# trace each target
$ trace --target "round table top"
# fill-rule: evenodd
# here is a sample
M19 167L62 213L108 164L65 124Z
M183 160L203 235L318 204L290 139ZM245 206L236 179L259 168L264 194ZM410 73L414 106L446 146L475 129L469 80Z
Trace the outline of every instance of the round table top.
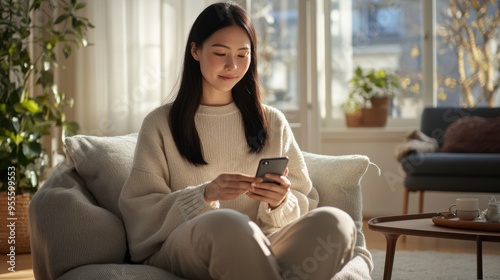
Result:
M368 225L369 229L387 234L402 235L423 236L452 239L473 240L500 242L500 232L492 231L486 231L463 229L441 226L436 225L432 220L432 218L443 214L440 213L426 213L424 214L417 214L393 216L376 217L368 221Z

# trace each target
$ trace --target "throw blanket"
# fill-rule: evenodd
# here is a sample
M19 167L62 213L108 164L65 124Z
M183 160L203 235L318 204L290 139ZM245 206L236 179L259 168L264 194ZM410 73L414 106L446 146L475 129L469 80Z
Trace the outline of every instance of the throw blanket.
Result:
M395 150L395 154L398 161L407 155L414 152L429 153L437 151L439 147L438 142L433 138L426 135L422 132L418 130L411 131L406 137L406 142L398 145Z

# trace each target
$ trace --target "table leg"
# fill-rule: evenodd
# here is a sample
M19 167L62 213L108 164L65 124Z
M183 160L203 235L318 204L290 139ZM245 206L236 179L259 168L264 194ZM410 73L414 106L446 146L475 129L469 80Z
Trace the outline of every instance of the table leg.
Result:
M398 234L389 233L385 233L384 235L386 239L387 246L386 251L385 265L384 270L384 274L383 279L386 280L391 280L394 260L396 246L397 240L398 239L400 235Z
M477 263L477 279L483 279L482 259L482 242L481 237L478 236L476 241Z

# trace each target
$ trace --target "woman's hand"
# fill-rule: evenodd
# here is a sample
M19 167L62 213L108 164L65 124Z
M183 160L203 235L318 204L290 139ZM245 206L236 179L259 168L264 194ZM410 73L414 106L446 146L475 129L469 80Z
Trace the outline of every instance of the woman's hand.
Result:
M230 200L234 199L240 195L245 193L251 189L251 185L262 181L262 179L247 175L243 174L233 173L224 173L220 175L215 179L206 185L204 197L207 202L210 202L220 200Z
M286 198L291 186L291 184L287 177L288 173L288 168L284 171L284 175L268 174L265 175L266 178L274 181L277 183L266 182L262 182L262 181L252 184L251 188L247 194L250 197L268 203L271 209L277 208Z

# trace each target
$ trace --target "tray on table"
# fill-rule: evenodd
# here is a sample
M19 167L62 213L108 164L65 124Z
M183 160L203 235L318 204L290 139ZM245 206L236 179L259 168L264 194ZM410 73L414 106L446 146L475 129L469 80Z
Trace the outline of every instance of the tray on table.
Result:
M461 220L452 214L448 212L444 212L436 216L432 217L432 220L435 225L440 226L453 228L474 230L487 231L500 232L500 223L490 222L483 220L477 219L479 220L469 221Z

